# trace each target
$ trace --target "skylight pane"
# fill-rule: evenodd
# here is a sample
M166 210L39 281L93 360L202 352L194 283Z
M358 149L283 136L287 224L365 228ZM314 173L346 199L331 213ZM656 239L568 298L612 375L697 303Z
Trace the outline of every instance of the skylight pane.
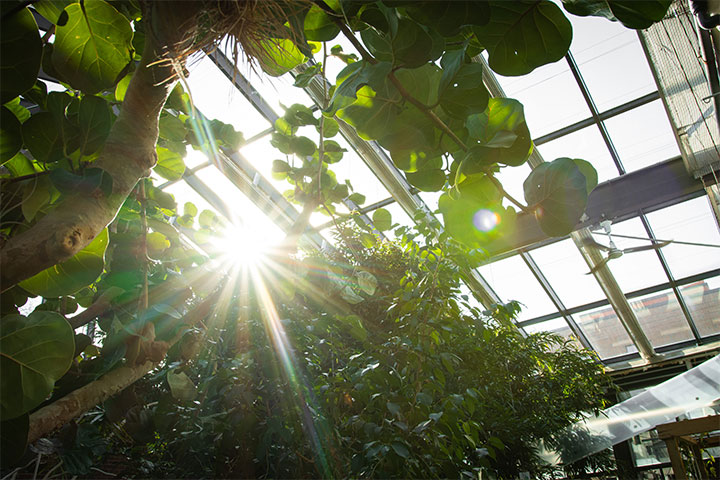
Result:
M590 162L598 172L599 183L617 177L619 173L596 124L538 146L537 148L547 162L560 157L578 158Z
M282 105L288 107L297 103L309 106L313 106L313 101L304 90L293 86L294 80L292 76L288 73L280 77L271 77L264 73L257 73L250 70L243 73L248 80L258 92L276 113L281 116L284 112Z
M551 301L520 256L517 255L501 260L479 267L480 273L504 302L516 299L524 306L518 316L518 321L530 319L557 311Z
M681 294L689 310L700 335L704 337L714 335L720 334L720 276L716 276L711 278L680 287Z
M285 233L245 195L221 172L216 167L212 166L197 172L196 176L213 190L231 209L237 216L229 220L250 231L270 244L279 242L285 237Z
M526 76L512 77L504 77L496 74L499 82L503 88L507 97L519 100L524 106L525 117L533 139L592 116L579 88L566 62L562 60L552 64L541 66Z
M564 318L557 318L548 321L536 324L525 326L523 328L527 333L531 334L541 332L547 332L559 335L565 339L573 341L578 347L582 347L567 323Z
M720 268L720 237L713 213L708 203L707 197L700 197L646 215L654 232L658 239L680 241L718 245L718 248L672 243L661 249L675 279L679 279L710 270Z
M286 180L278 180L272 177L272 168L273 160L279 159L280 160L287 161L293 166L292 156L287 156L273 147L270 143L271 138L268 136L240 148L240 152L252 165L266 179L281 193L294 187Z
M610 22L603 18L593 17L578 17L570 14L569 18L573 26L573 39L571 51L597 108L601 112L620 105L657 89L649 66L636 32L623 26L618 22Z
M637 352L637 349L631 340L618 318L613 309L608 305L577 314L573 316L581 329L601 358L605 359Z
M330 169L335 172L339 183L343 183L348 179L351 183L353 191L363 194L366 198L366 202L361 207L380 201L391 196L388 191L359 156L345 140L339 135L332 139L339 143L341 147L347 150L344 154L343 158L340 162L330 165Z
M609 119L604 122L626 171L631 172L663 161L680 155L673 131L661 100L657 100L650 103Z
M531 167L526 163L517 167L503 167L498 174L495 175L502 185L504 190L510 194L514 198L521 203L525 203L523 183L531 172ZM513 206L516 210L519 209L506 198L503 198L503 206ZM438 205L436 204L433 208L434 208Z
M177 204L177 213L182 216L183 212L183 207L186 202L191 202L201 211L205 209L209 209L221 214L221 212L216 209L189 185L184 181L180 181L163 189L164 191L173 195Z
M572 240L567 239L547 246L532 250L530 254L538 265L548 281L567 309L603 299L604 295L593 276L584 274L590 270Z
M187 79L193 103L203 115L210 119L217 119L234 126L237 130L241 131L246 139L268 128L270 124L248 101L241 92L236 89L228 79L209 58L203 56L203 58L190 66L190 74Z
M668 289L662 292L655 293L632 299L629 302L651 344L655 347L659 347L693 339L693 335L688 323L672 290Z
M608 266L614 275L623 292L627 293L669 281L654 250L626 253L619 257L608 262ZM612 233L644 238L648 238L644 228L639 218L634 218L617 224L612 225ZM643 240L627 239L613 236L614 242L619 249L650 245L650 240ZM593 236L598 243L608 245L608 236L595 233ZM603 253L604 257L608 253Z

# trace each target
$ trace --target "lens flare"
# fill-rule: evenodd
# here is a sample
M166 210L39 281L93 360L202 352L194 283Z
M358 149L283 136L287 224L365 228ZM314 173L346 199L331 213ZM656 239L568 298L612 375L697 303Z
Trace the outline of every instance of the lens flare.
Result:
M474 214L473 219L473 226L480 231L484 232L488 232L494 229L500 222L500 218L498 214L490 210L484 209L480 209Z
M265 238L255 232L250 231L249 229L237 226L230 226L225 231L223 235L213 240L213 248L221 261L226 262L235 266L256 266L263 263L269 252L269 245Z

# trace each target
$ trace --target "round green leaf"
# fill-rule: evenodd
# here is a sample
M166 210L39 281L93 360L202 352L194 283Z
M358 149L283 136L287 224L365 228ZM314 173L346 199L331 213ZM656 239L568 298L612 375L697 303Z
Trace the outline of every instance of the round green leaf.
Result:
M445 184L446 180L446 176L444 170L440 169L431 169L427 170L423 170L415 172L410 172L406 173L407 180L421 191L432 192L441 190Z
M198 222L201 227L213 228L217 226L219 220L215 212L206 209L201 212L198 218Z
M6 107L2 106L0 113L0 165L9 160L19 152L23 145L22 130L22 125L16 116Z
M168 180L177 180L181 179L185 171L185 165L182 156L179 154L166 148L160 147L156 148L158 161L153 170L159 175Z
M533 170L523 184L526 201L535 208L535 215L542 230L550 236L562 236L571 232L579 220L586 206L588 196L587 185L585 177L574 161L568 158L559 158L551 162L542 164Z
M313 5L308 12L304 21L304 31L306 39L312 41L329 41L335 38L340 31L339 27L318 5Z
M598 174L596 170L590 162L580 159L572 159L580 171L586 179L586 185L588 196L594 188L598 185Z
M52 113L48 112L39 112L26 121L22 126L23 139L26 147L37 161L48 163L54 162L64 157L63 144L56 120Z
M91 284L102 274L105 265L104 256L108 243L108 232L105 228L92 242L74 256L67 260L45 270L26 280L20 282L20 286L31 293L47 298L52 298L66 295L70 295Z
M167 380L173 397L180 401L187 402L191 401L196 397L197 393L196 387L190 378L183 372L179 371L179 369L168 371Z
M291 137L290 142L291 151L300 156L310 156L314 154L317 148L315 143L310 139L301 135L300 137Z
M59 313L46 311L35 311L27 317L12 315L4 317L0 326L0 418L4 421L17 417L37 406L49 396L55 383L68 369L72 362L75 350L73 329Z
M515 76L527 74L540 66L560 60L568 51L572 38L572 28L569 21L555 4L547 0L528 2L518 2L495 0L490 2L491 12L491 22L482 27L474 27L473 30L480 43L486 47L489 54L488 62L492 70L502 75Z
M375 228L380 231L384 231L389 230L392 226L392 218L391 213L387 210L383 208L379 208L373 212L372 220Z
M330 138L335 136L339 131L339 124L334 118L326 117L323 120L323 129L322 133L324 138ZM320 131L319 125L315 128Z
M357 273L358 284L362 291L369 295L373 295L377 289L378 281L374 275L369 272L365 271L361 271Z
M194 217L198 214L198 210L196 206L192 203L187 201L184 205L184 207L183 214L188 216L190 217Z
M75 88L82 90L87 93L95 93L113 86L119 81L125 69L133 59L132 36L133 32L129 21L112 6L102 0L85 0L82 4L76 3L67 6L68 22L62 26L57 26L52 58L52 64L62 78Z
M77 120L80 132L79 136L80 148L84 155L89 155L96 152L103 146L111 128L113 115L107 102L103 99L99 97L91 95L86 95L80 101Z
M460 119L464 119L469 115L482 112L487 108L489 99L489 93L482 82L483 70L482 64L477 63L463 64L449 81L447 86L440 94L440 104L444 111L450 115Z
M152 232L147 235L146 239L148 248L151 254L156 254L161 253L171 246L170 242L167 237L163 234L159 232Z
M172 141L184 141L187 131L184 123L176 117L164 111L161 115L159 122L159 136L164 139Z
M258 57L258 61L263 71L269 75L277 77L283 75L299 65L307 61L306 57L294 43L288 39L268 39L259 44L259 48L265 53Z
M4 104L32 87L35 83L40 66L42 51L42 44L37 25L32 14L28 8L23 9L2 20L0 27L0 57L2 61L0 68L0 104Z

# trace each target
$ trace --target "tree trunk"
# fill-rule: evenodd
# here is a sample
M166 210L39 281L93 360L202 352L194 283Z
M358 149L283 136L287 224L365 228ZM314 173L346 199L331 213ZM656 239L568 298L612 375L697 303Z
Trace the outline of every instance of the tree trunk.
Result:
M121 111L111 130L102 152L93 165L109 173L113 181L112 193L107 195L98 189L94 191L81 191L69 196L28 230L9 239L0 252L0 291L4 291L47 268L69 259L85 247L113 220L123 203L138 181L147 175L156 162L155 146L158 138L158 123L161 110L174 84L174 71L168 63L156 63L163 56L163 49L153 43L154 34L147 34L142 60L134 74L125 96Z

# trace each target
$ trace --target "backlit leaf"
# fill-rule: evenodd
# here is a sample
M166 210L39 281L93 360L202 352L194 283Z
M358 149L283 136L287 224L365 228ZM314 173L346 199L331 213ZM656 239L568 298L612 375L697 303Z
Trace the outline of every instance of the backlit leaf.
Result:
M560 60L568 51L572 37L572 29L571 24L556 5L548 0L521 1L507 1L498 0L490 2L492 21L483 27L474 27L473 30L481 44L487 48L489 55L488 63L492 70L502 75L510 76L525 75L540 66Z
M37 406L51 394L54 384L68 369L72 362L75 350L73 329L59 313L46 311L35 311L27 317L12 315L5 316L0 324L0 418L4 421L17 417Z
M153 170L159 175L168 180L177 180L181 179L185 171L185 166L183 158L180 154L163 147L157 147L156 151L158 160Z
M42 51L42 44L37 24L32 14L28 8L24 8L19 11L3 19L0 28L0 57L3 61L0 65L0 104L4 104L32 87L35 83L40 66Z
M533 170L523 184L526 202L535 208L535 215L542 230L550 236L562 236L571 232L579 220L586 206L588 196L587 185L585 177L574 161L568 158L559 158L551 162L542 164Z
M121 75L133 58L132 36L133 32L129 21L112 6L103 0L85 0L82 4L76 3L67 6L68 22L64 25L56 27L52 61L54 67L63 78L75 88L82 90L86 93L95 93L113 86L121 79Z
M389 230L392 226L392 217L389 211L383 208L379 208L373 212L372 219L375 228L380 231L384 231Z
M83 249L71 258L45 270L24 281L20 282L20 286L31 293L47 298L52 298L72 294L95 281L102 273L105 265L104 257L108 242L108 231L105 229Z
M19 152L23 145L22 126L15 114L6 107L2 105L0 113L0 165L9 160Z

